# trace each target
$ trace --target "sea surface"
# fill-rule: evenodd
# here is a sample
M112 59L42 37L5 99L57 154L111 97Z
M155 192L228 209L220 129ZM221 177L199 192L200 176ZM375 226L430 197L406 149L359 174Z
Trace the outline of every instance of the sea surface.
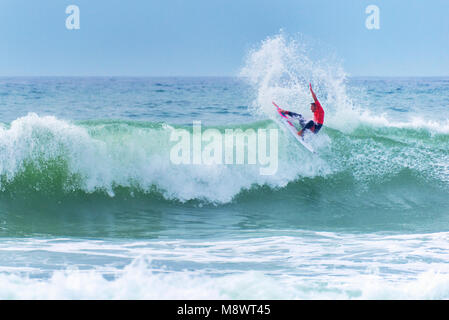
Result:
M346 75L340 66L332 62L317 62L280 35L265 41L249 55L241 72L234 77L20 77L0 78L0 299L449 299L449 78L365 78ZM182 129L192 133L193 121L201 121L202 130L213 129L223 132L227 129L277 129L279 133L278 168L274 175L260 175L260 164L174 164L169 157L175 142L170 139L173 130ZM281 125L271 101L311 119L309 81L326 111L324 126L318 135L306 137L318 154L307 152Z

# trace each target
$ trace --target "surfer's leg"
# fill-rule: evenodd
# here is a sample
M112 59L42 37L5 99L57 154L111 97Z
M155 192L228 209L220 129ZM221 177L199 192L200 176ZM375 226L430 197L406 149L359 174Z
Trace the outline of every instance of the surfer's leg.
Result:
M315 122L312 120L311 120L304 126L303 130L309 129L309 130L313 131L312 127L313 129L315 125Z
M311 120L304 125L306 126L303 126L303 130L302 128L298 133L298 135L303 136L304 131L308 129L312 131L313 132L314 132L315 124L316 123L312 120Z
M303 116L300 114L295 113L295 112L294 112L289 111L285 112L285 114L293 118L299 119L303 119Z
M298 120L299 123L302 128L304 128L305 124L305 120L301 114L299 114L292 112L289 111L287 114L289 116L293 118L294 119Z
M320 130L322 128L322 124L316 124L315 126L314 133L317 134Z

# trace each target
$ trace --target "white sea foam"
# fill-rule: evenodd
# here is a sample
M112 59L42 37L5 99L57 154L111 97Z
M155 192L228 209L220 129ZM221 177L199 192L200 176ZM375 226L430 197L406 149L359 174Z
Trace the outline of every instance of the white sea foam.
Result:
M44 281L12 275L0 275L0 299L162 299L303 299L449 299L449 275L431 271L421 274L417 279L404 283L391 283L377 276L360 276L329 283L308 281L304 279L290 279L290 283L256 272L246 272L236 275L214 277L189 274L157 274L133 268L114 280L106 280L102 275L95 272L65 271L56 271L49 280Z
M323 57L313 57L314 44L300 36L292 37L282 32L277 35L266 38L259 46L250 51L246 59L246 63L239 74L248 80L256 92L256 98L253 102L252 109L255 114L266 116L272 119L277 119L277 114L271 102L276 101L282 108L300 113L309 118L313 117L309 106L312 99L308 86L310 82L325 110L325 125L348 134L362 124L377 127L385 127L423 129L436 133L448 134L449 130L449 120L443 119L428 119L416 116L403 121L392 120L386 113L375 114L369 109L367 104L356 105L347 92L347 76L340 63L331 53Z
M57 239L27 239L4 243L0 247L0 253L19 257L27 253L29 263L33 257L28 254L39 248L40 258L32 263L40 268L30 271L29 264L15 263L14 269L0 271L0 299L7 299L449 299L449 269L447 265L448 233L405 235L393 235L367 234L359 235L319 232L289 231L290 236L270 236L250 239L194 241L180 240L130 242L124 241ZM82 270L85 266L82 257L95 257L96 264L91 265L91 270ZM118 262L123 263L124 259L131 261L123 269L115 266ZM56 263L59 267L45 271L50 263ZM63 260L67 267L63 270L58 262ZM46 271L48 276L35 276ZM53 259L42 260L48 254Z

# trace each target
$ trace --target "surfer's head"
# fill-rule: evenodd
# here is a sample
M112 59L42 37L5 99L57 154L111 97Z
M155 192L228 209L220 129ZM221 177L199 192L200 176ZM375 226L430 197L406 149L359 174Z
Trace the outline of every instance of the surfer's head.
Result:
M315 112L316 110L316 104L315 103L311 103L310 107L312 112Z

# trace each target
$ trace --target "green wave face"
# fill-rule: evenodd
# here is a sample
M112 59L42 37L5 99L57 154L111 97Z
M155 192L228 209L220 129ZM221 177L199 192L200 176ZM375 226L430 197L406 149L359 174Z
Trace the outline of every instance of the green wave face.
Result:
M331 184L344 178L348 186L355 185L362 190L374 185L381 186L399 178L426 184L446 190L448 174L447 170L449 134L434 134L423 128L376 127L361 123L353 132L345 133L326 126L319 135L306 137L318 151L318 155L314 156L303 148L275 122L270 120L229 127L213 127L224 136L227 129L252 130L256 132L260 129L279 129L278 156L279 168L275 174L268 176L260 175L259 164L212 164L174 164L170 159L170 152L178 141L169 140L174 129L182 129L192 133L192 126L175 127L162 123L150 123L123 121L91 121L74 124L52 117L41 117L31 114L1 128L0 185L3 193L16 194L29 194L35 192L44 194L101 193L113 196L115 188L123 188L142 193L158 193L168 200L180 201L199 200L220 203L230 202L243 191L265 186L275 190L309 179L313 184L324 179ZM248 140L243 140L245 151L248 152ZM212 127L202 126L203 133ZM203 151L209 142L203 141ZM218 189L224 196L217 195Z
M380 230L400 228L439 229L448 226L443 213L449 208L448 193L448 134L432 132L425 128L381 127L362 123L349 133L327 127L310 140L318 152L317 156L308 153L274 121L270 120L235 126L231 129L268 129L279 128L279 167L276 175L262 176L257 165L173 165L168 157L175 142L170 141L170 134L174 128L166 124L123 121L95 121L71 123L52 117L41 117L31 114L1 128L0 134L0 177L2 212L15 221L17 212L31 212L24 215L39 217L35 225L55 223L49 217L65 215L81 218L80 211L91 218L114 207L120 215L128 214L154 217L180 208L199 215L214 212L242 215L256 225L322 229L332 228L369 229ZM215 127L222 133L229 128ZM22 226L16 229L26 233L27 229ZM186 126L181 128L192 131L192 126ZM7 229L14 230L14 222Z

